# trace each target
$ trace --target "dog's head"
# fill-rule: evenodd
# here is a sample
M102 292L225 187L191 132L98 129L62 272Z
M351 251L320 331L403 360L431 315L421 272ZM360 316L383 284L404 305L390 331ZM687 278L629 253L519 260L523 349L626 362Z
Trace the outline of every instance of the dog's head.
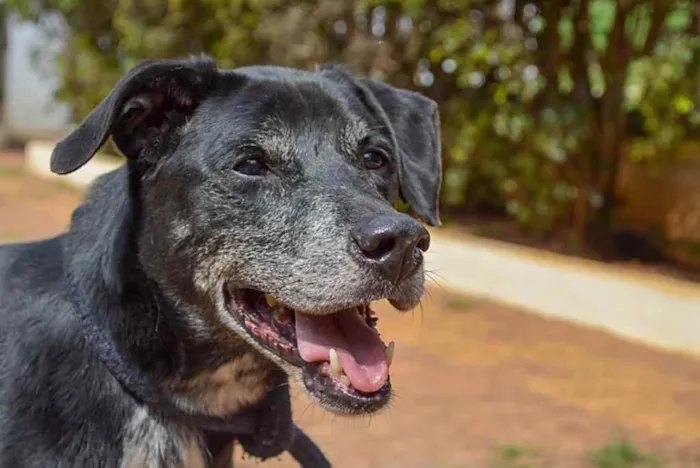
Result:
M203 320L243 339L288 372L297 376L313 398L334 411L360 413L380 409L391 397L388 371L394 346L385 346L375 328L376 319L368 304L385 298L402 311L416 306L424 290L423 253L429 248L429 234L419 222L393 209L399 196L428 224L439 225L438 196L441 179L439 120L435 103L421 95L350 74L342 66L328 65L311 72L272 67L251 67L223 72L207 59L147 61L128 72L81 125L55 148L51 170L62 175L77 170L96 153L110 136L128 161L134 195L139 201L138 257L146 274L179 301L196 305Z

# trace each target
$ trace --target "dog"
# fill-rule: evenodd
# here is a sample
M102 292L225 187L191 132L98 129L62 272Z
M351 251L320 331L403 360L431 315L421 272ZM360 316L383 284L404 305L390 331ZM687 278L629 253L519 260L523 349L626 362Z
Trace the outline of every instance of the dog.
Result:
M206 55L181 59L144 61L126 73L98 106L53 150L50 170L65 175L85 165L110 138L126 159L125 164L95 181L81 205L75 209L67 232L49 240L0 246L0 467L187 467L230 466L232 437L215 426L267 409L267 420L288 410L268 399L291 376L317 404L332 412L353 415L373 413L387 406L392 394L389 372L394 346L381 340L371 302L387 299L400 312L417 306L424 288L423 256L431 240L425 225L438 226L441 177L440 122L436 103L421 94L355 75L340 64L326 64L309 71L262 65L223 71ZM399 197L411 209L412 217L395 210Z

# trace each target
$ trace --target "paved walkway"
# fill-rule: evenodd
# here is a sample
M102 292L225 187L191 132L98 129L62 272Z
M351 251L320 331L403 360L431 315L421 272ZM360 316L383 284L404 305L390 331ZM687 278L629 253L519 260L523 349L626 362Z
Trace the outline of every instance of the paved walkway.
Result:
M700 432L700 361L616 339L606 334L540 318L476 299L452 295L433 285L425 299L423 309L402 316L381 305L379 327L386 338L398 342L391 376L397 396L391 409L371 418L349 419L331 415L312 405L300 392L295 391L296 418L327 453L337 467L417 468L490 467L498 446L525 445L537 448L540 454L532 466L560 468L585 467L591 451L621 436L630 439L641 449L659 453L670 462L666 466L688 468L700 466ZM70 211L80 197L76 192L24 176L18 156L0 155L0 241L42 238L65 228ZM272 467L294 467L293 463L285 458L268 464ZM253 467L259 464L248 460L236 466Z

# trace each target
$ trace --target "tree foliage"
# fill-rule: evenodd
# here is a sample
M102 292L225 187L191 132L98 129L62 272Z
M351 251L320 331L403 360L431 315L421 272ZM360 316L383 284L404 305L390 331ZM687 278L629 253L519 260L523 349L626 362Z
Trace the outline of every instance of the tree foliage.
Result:
M522 227L542 234L562 225L583 239L593 226L608 231L614 224L615 209L621 201L615 196L623 157L644 164L660 163L672 156L674 147L700 124L700 2L692 0L366 0L362 1L316 0L299 2L282 0L40 0L8 0L10 5L25 16L40 21L51 11L59 11L68 27L65 52L61 57L62 86L58 95L72 105L76 120L82 117L103 97L124 71L143 58L183 56L201 51L214 55L224 68L262 62L309 68L323 61L342 61L358 72L402 86L420 90L441 104L445 151L444 206L462 211L486 210L511 216Z

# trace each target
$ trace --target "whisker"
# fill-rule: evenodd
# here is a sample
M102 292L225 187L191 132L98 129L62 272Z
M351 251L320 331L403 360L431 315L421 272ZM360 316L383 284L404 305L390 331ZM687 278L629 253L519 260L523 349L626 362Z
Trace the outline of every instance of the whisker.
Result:
M274 390L285 387L285 386L290 387L290 386L289 382L285 382L283 383L278 385L272 388L271 391Z
M429 280L439 287L444 291L444 285L440 282L445 283L451 286L451 282L446 278L442 275L441 275L435 270L426 270L425 273ZM436 277L442 281L437 281Z

